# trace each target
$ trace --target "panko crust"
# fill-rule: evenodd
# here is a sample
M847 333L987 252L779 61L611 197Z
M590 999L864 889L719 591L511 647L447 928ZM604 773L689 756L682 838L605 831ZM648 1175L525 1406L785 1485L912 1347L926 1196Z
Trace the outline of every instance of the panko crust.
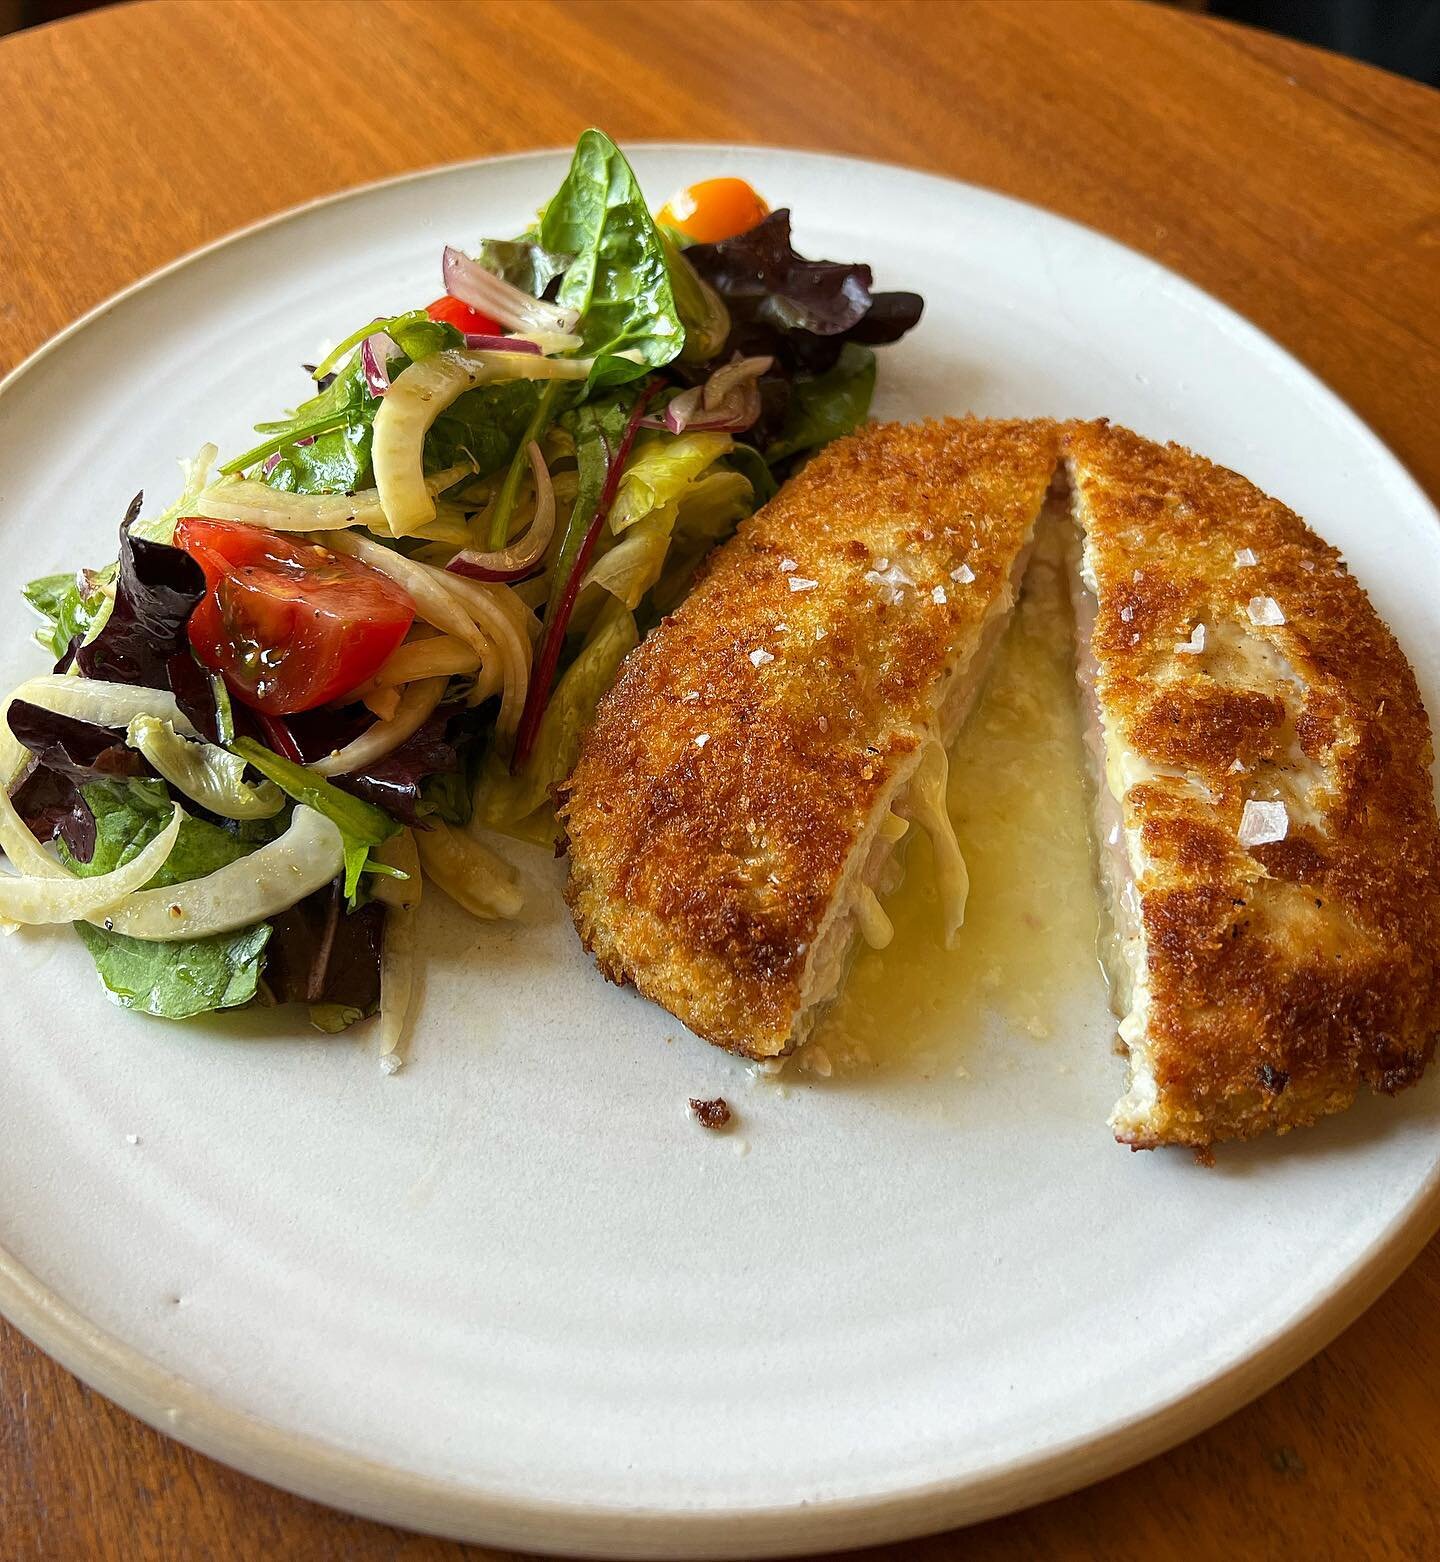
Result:
M952 420L874 426L830 445L716 553L690 596L629 656L600 706L560 803L571 863L566 896L582 941L610 980L629 981L704 1038L736 1052L762 1059L790 1049L814 946L849 863L934 723L945 674L972 653L991 604L1009 590L1011 571L1032 530L1058 459L1059 430L1049 422Z
M1388 1094L1417 1081L1431 1058L1440 1021L1440 853L1431 773L1431 731L1410 664L1340 557L1292 512L1241 477L1173 444L1162 447L1099 421L1067 429L1067 459L1098 590L1093 642L1100 704L1109 733L1160 773L1138 779L1123 798L1127 827L1139 829L1142 849L1137 878L1152 993L1147 1033L1159 1096L1149 1111L1117 1124L1117 1137L1138 1146L1209 1143L1304 1125L1350 1104L1363 1084ZM1287 801L1290 824L1285 840L1245 848L1237 836L1246 799ZM1177 652L1198 623L1208 629L1204 653ZM1265 625L1273 601L1285 622Z

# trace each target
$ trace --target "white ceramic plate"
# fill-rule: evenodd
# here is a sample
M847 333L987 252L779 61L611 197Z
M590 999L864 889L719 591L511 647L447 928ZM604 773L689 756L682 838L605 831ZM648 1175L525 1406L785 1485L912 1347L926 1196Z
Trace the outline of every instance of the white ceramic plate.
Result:
M970 1077L748 1087L743 1065L683 1034L668 1016L602 981L582 956L555 891L557 868L536 857L524 926L486 929L427 905L425 1005L410 1068L385 1080L361 1043L277 1033L271 1016L176 1027L114 1010L68 929L1 949L7 1032L0 1102L0 1307L80 1376L165 1431L280 1485L381 1518L505 1545L677 1558L854 1545L972 1519L1057 1493L1157 1450L1229 1411L1324 1343L1395 1275L1437 1224L1440 1152L1434 1083L1288 1140L1228 1150L1211 1172L1181 1154L1130 1155L1104 1127L1120 1083L1098 980L1076 992L1071 1032L1042 1048L996 1032L970 1061ZM650 147L633 160L653 198L707 173L736 172L793 209L803 251L872 261L880 285L918 288L928 301L923 325L883 358L878 413L1106 414L1153 436L1177 438L1247 473L1340 545L1411 656L1432 710L1440 710L1440 526L1415 484L1354 416L1283 351L1216 302L1138 255L1035 209L935 177L835 158L753 149ZM242 449L251 423L301 394L300 361L362 319L435 294L441 243L518 230L562 176L563 155L539 154L438 171L335 198L244 233L158 274L81 322L10 379L0 400L0 576L7 594L0 686L39 666L15 593L30 575L114 556L114 528L137 487L169 500L177 458L209 438ZM740 1103L748 1155L686 1119L685 1097L719 1092Z

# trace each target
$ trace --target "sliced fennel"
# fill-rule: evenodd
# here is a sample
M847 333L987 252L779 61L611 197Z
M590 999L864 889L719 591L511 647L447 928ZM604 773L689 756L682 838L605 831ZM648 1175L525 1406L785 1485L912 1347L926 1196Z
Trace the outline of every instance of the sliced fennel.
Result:
M161 869L175 844L185 814L177 805L168 826L129 862L109 873L79 879L46 857L48 869L39 875L0 876L0 916L11 922L32 925L61 923L84 919L101 920L100 914L109 910L112 916L119 915L119 903L131 904L140 888ZM7 795L0 788L0 809L7 827L25 829Z
M147 759L155 771L175 788L219 817L241 820L274 817L285 805L284 793L268 779L255 786L244 781L245 759L213 744L191 740L178 734L169 722L143 714L132 719L127 730L127 742Z
M402 1046L413 997L416 950L415 922L417 913L412 904L388 907L381 956L380 985L380 1065L386 1073L396 1073L406 1060Z
M387 910L381 957L380 993L380 1063L387 1074L397 1071L404 1061L403 1042L413 997L416 954L415 919L422 888L420 860L413 833L408 829L379 848L376 855L405 877L384 877L375 884L375 897L386 904Z
M437 577L441 572L404 556L393 549L354 533L342 532L326 536L324 545L363 562L389 576L406 590L414 602L417 616L430 625L465 642L485 661L495 658L495 650L491 642L480 630L452 591Z
M515 870L468 832L454 830L436 818L429 829L418 833L417 846L426 874L457 904L481 920L512 919L524 908Z
M418 730L439 704L445 690L447 678L439 676L406 684L393 717L377 721L346 746L311 764L308 768L320 776L342 775L372 763L397 748Z
M53 712L110 727L126 727L135 716L148 715L169 722L177 731L187 735L198 735L169 691L83 678L72 674L48 674L29 679L11 692L0 706L0 782L11 782L29 754L13 736L5 719L11 703L17 699Z
M105 920L106 930L141 939L171 943L230 931L270 919L336 878L344 869L344 843L339 827L324 815L303 804L296 805L288 831L256 851L201 878L129 894L123 903L113 907ZM91 886L104 880L77 880ZM178 831L179 809L173 828Z
M358 525L380 533L390 530L378 491L372 488L352 494L303 494L279 490L255 479L234 479L220 482L204 490L194 500L193 513L209 518L249 524L277 531L338 530ZM424 487L432 499L475 471L472 463L465 461L424 479Z
M412 639L401 645L380 668L372 680L373 685L380 687L401 685L415 680L439 676L465 676L476 672L480 665L480 657L473 647L449 635L436 635Z
M234 750L299 803L319 811L341 831L345 894L353 904L361 873L365 870L370 850L399 832L401 827L379 808L332 785L309 767L287 760L249 738L237 739Z
M374 850L374 859L393 871L376 879L373 888L374 898L391 907L414 906L420 902L422 887L420 861L413 831L407 829L388 840Z
M171 691L60 674L47 674L30 679L12 691L5 702L5 710L12 701L18 699L56 713L111 727L126 727L136 716L150 716L169 723L178 733L196 737L196 729L180 709Z
M391 384L376 415L373 428L372 461L379 500L391 530L397 536L408 535L432 521L436 512L435 499L424 481L423 452L425 438L436 419L466 391L500 379L551 379L586 380L591 366L587 359L550 358L527 352L472 352L450 349L411 364Z

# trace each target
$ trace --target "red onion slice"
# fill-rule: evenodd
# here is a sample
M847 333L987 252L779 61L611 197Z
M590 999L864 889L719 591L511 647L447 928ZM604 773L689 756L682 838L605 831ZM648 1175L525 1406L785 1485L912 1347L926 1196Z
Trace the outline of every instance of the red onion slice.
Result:
M361 347L361 357L362 371L366 386L371 396L378 399L387 393L391 384L388 366L390 357L398 355L400 350L395 342L385 332L375 332L366 338Z
M513 582L526 578L538 569L554 531L556 512L553 484L538 444L533 441L526 448L536 486L535 512L531 524L520 539L501 550L486 552L464 550L456 554L446 567L447 571L479 580L495 582Z
M679 435L687 431L743 432L751 427L760 417L761 403L757 381L773 364L773 357L737 357L731 363L715 371L704 384L683 391L668 404L660 416L644 418L642 426Z
M731 363L715 371L707 381L703 389L702 402L707 411L714 411L735 391L751 385L773 366L774 360L771 356L737 357Z
M519 336L501 336L470 333L465 334L465 347L469 350L527 352L541 355L541 349L538 343Z
M571 333L580 319L577 311L535 299L491 272L453 246L446 246L443 254L442 273L445 290L449 295L489 315L514 331L539 330Z

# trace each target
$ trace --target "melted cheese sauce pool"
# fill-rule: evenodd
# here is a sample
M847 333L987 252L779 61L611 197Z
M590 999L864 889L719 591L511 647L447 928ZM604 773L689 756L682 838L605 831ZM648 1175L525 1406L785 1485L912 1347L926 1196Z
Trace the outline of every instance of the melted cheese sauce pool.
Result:
M861 947L840 999L796 1063L803 1073L854 1072L883 1067L928 1074L962 1071L973 1041L998 1018L1039 1045L1063 1031L1077 994L1101 983L1096 956L1097 919L1080 720L1075 688L1070 608L1062 576L1048 560L1037 556L1026 577L1015 618L1005 635L985 687L950 756L949 806L972 881L965 922L953 951L942 947L929 843L921 831L909 845L902 888L883 902L896 936L883 952Z

